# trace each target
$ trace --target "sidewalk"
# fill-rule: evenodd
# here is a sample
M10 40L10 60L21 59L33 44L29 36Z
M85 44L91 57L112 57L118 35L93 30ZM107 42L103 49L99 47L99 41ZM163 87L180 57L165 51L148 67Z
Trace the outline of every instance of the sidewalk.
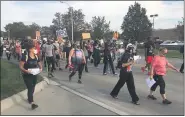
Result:
M26 101L22 101L22 102L14 106L9 109L4 111L1 115L116 115L116 114L105 109L82 98L76 95L66 91L58 86L50 85L48 87L41 92L35 95L34 98L35 102L40 106L35 110L31 110L30 106Z

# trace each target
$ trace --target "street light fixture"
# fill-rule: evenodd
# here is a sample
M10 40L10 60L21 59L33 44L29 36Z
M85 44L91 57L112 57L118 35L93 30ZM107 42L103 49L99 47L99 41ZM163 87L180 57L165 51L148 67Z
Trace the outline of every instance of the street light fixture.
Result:
M153 18L153 30L154 28L154 18L159 16L157 15L159 14L153 14L155 15L151 15L149 16Z
M73 40L74 36L73 37L74 33L73 28L74 30L73 21L73 7L70 6L67 2L61 1L60 2L60 3L64 3L65 4L70 8L71 8L71 18L72 30L72 36L71 39L73 44L73 42L74 38Z

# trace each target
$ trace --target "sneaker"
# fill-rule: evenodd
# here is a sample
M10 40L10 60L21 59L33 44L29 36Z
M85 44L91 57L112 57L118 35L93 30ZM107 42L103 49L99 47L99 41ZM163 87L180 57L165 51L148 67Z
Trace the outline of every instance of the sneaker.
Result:
M145 72L145 67L141 67L142 72Z
M116 95L114 95L110 94L112 98L117 99L118 99Z
M37 107L38 109L38 105L34 104L31 105L32 110L36 109Z
M136 105L140 105L141 104L137 101L132 101L132 103Z
M81 84L82 84L81 80L78 80L78 83Z
M166 99L164 101L163 99L163 104L171 104L172 102Z
M157 98L152 95L148 95L148 99L157 100Z
M107 75L107 73L103 73L103 75Z
M51 72L50 76L51 74L51 77L55 77L54 76Z
M180 71L180 73L184 73L184 71Z
M112 74L115 75L117 75L117 73Z
M71 76L69 76L69 83L71 80Z
M60 68L58 69L61 71L64 69Z

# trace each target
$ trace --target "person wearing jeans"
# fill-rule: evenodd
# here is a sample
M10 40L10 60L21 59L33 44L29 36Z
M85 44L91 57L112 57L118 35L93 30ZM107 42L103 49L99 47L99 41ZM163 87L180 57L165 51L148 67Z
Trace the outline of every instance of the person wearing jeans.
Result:
M106 72L107 70L108 65L109 63L113 74L116 75L118 74L116 73L115 72L113 62L111 57L110 50L108 48L108 43L105 43L104 56L104 60L103 58L104 64L103 75L106 75Z
M35 48L33 42L30 42L26 44L26 46L27 54L23 54L23 55L19 64L20 68L21 69L23 78L28 91L27 93L28 99L29 104L31 104L31 108L34 109L38 107L38 105L34 103L33 96L35 88L35 86L37 82L37 75L32 75L30 71L29 70L29 69L38 68L39 68L41 73L42 69L42 66L39 58L35 53Z
M167 49L162 47L159 50L159 55L155 56L152 62L151 67L151 72L150 76L151 80L152 78L157 82L151 87L150 92L150 94L148 96L149 99L156 100L157 98L153 96L153 93L156 89L158 85L160 88L160 93L162 97L163 101L161 102L164 104L171 104L172 102L168 100L167 100L165 92L165 82L163 76L167 75L166 74L166 65L169 69L170 68L178 72L179 72L179 70L173 66L173 65L169 63L165 56L167 53Z

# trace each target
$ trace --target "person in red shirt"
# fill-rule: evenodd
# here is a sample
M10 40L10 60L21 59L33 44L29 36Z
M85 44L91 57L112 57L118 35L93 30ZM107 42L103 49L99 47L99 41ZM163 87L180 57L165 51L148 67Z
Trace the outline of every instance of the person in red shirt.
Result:
M169 69L170 68L178 72L179 72L179 70L173 66L173 65L169 63L165 56L167 53L167 49L163 47L162 46L159 50L159 55L156 55L153 60L151 66L151 72L150 76L151 80L152 78L157 82L151 87L150 92L150 94L148 96L149 99L156 100L157 98L153 96L153 93L156 89L159 84L160 88L160 93L163 99L163 104L171 104L172 102L168 100L167 100L165 92L165 82L163 78L166 74L166 65Z

